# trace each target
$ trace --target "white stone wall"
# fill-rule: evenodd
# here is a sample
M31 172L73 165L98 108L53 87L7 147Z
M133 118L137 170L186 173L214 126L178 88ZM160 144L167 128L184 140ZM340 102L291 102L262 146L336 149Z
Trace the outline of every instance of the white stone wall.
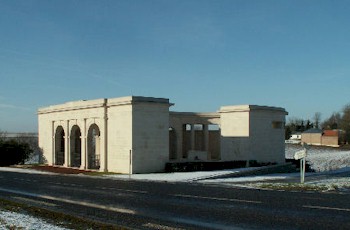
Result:
M254 160L266 163L270 162L283 163L284 161L284 126L286 111L281 108L259 106L245 105L243 106L232 106L222 107L220 111L221 113L221 158L223 161L240 160Z
M99 130L99 137L96 143L99 155L100 165L99 171L107 171L121 173L140 173L160 171L164 170L165 164L168 160L168 143L169 139L168 135L169 121L169 99L163 99L140 97L123 97L121 98L71 102L39 109L38 113L39 127L39 145L43 150L44 155L49 165L55 165L55 135L57 128L61 126L65 132L64 141L65 152L64 157L65 161L63 166L67 167L71 167L71 145L70 138L73 127L79 127L81 134L81 169L88 169L88 137L89 129L92 125L96 125ZM129 163L133 161L132 165Z
M169 103L144 103L136 102L133 106L133 134L132 136L133 146L132 150L133 172L137 173L140 172L162 172L165 168L165 163L169 161Z
M251 160L256 160L259 162L267 162L285 163L285 145L284 136L285 132L284 128L285 118L285 113L277 110L270 109L266 109L262 110L252 110L250 116L250 131L251 135L250 146Z
M249 143L250 133L250 113L249 109L245 106L225 106L227 107L222 107L220 111L221 115L221 161L243 160L247 160L251 152Z
M209 141L209 132L208 128L210 124L216 124L220 126L221 137L214 140L221 145L215 150L218 156L214 160L228 161L239 160L255 160L262 163L273 162L284 163L284 126L286 111L281 108L248 105L238 106L223 106L218 113L179 113L175 112L169 113L169 99L130 96L111 99L101 99L86 101L78 101L42 108L38 110L39 130L39 147L43 148L43 153L49 165L53 165L59 160L54 157L58 145L55 141L56 130L61 126L64 131L65 167L71 167L71 152L78 140L70 133L79 127L81 135L81 169L87 169L91 166L88 154L92 148L90 144L92 138L89 132L90 127L97 126L99 131L96 141L96 151L99 155L100 171L107 171L127 174L134 173L160 172L164 170L166 163L170 161L169 156L169 126L176 132L175 142L176 148L174 154L177 161L189 161L199 158L194 156L200 155L201 160L211 160ZM183 128L185 124L191 125L190 138L186 139L186 149L183 150ZM188 159L183 159L184 150L191 152ZM199 131L194 129L196 124L203 128ZM74 141L70 141L71 136Z
M106 143L104 126L105 114L105 107L104 109L105 99L97 99L99 100L83 101L71 102L60 105L43 108L38 110L39 136L39 147L43 149L43 153L49 165L54 164L54 139L56 130L58 126L62 126L65 133L65 147L66 153L65 157L66 161L64 166L69 166L70 158L70 133L74 124L80 127L82 138L82 151L86 152L86 147L83 143L85 142L89 126L95 124L100 127L101 137L101 143ZM102 160L104 160L105 150L105 145L101 144L101 150ZM82 169L86 161L86 154L82 154ZM103 165L101 170L104 170Z
M127 174L131 172L130 161L130 151L132 148L132 106L130 102L129 104L122 105L124 104L111 106L108 109L108 171Z

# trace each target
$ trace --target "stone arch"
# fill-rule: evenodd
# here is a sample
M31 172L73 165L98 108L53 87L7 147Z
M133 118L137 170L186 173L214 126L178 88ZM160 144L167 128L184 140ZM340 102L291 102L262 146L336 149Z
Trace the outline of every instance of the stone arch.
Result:
M99 169L100 167L100 147L101 149L100 140L100 130L97 124L93 123L95 124L90 125L88 132L87 139L87 152L88 160L87 158L88 165L88 169Z
M55 160L54 164L57 165L64 165L65 161L64 159L65 149L65 132L62 126L58 126L56 129L55 136Z
M80 167L81 165L81 131L78 125L74 125L71 130L70 137L70 166L73 167Z

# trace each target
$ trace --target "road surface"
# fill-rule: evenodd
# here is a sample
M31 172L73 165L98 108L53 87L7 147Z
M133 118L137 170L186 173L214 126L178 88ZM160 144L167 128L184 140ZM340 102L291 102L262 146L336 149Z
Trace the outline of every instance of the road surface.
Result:
M350 200L349 194L341 194L306 192L267 191L220 186L208 185L197 183L174 183L146 182L131 180L105 179L107 178L72 175L62 175L30 174L15 172L6 172L0 171L0 197L26 203L48 209L107 223L138 229L350 229Z

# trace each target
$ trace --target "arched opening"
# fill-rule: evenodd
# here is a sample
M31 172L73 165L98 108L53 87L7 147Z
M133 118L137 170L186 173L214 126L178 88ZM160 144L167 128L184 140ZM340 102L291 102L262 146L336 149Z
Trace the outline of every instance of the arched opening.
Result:
M88 162L88 169L99 169L100 167L100 131L99 127L95 124L94 124L92 125L91 125L88 132L87 142Z
M65 144L65 134L64 130L62 126L58 126L56 129L55 136L55 160L54 164L57 165L63 165L64 163Z
M70 155L71 167L80 167L81 165L81 133L80 128L76 125L74 125L71 130L70 141Z

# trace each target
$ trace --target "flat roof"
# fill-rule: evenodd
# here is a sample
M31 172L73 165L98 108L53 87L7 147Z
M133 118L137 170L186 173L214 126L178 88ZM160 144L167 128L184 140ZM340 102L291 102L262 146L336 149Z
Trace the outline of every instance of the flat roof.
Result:
M75 110L94 108L97 108L107 106L114 106L126 104L130 104L139 102L146 103L159 103L161 104L174 105L169 103L169 99L163 98L146 97L138 96L127 96L125 97L114 98L106 99L108 98L89 100L84 100L72 101L61 104L55 105L51 105L47 107L43 107L38 109L38 114L50 113L55 112Z
M251 105L235 105L233 106L222 106L219 111L220 113L231 112L245 112L257 110L272 111L285 113L287 115L288 113L284 108L280 107L267 106Z

